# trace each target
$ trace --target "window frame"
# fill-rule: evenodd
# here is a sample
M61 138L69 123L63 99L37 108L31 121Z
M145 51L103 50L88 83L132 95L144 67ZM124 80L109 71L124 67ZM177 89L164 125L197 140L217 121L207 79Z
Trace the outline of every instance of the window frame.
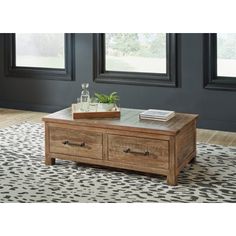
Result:
M208 89L225 90L236 90L236 77L220 76L217 75L217 35L216 33L214 33L209 34L204 34L204 40L203 38L204 48L203 46L204 51L203 56L204 56L203 60L204 64L204 88Z
M105 71L105 34L93 34L93 55L94 61L93 66L94 64L93 70L94 69L93 73L94 81L100 83L124 84L133 85L161 86L168 87L177 87L177 59L176 61L177 55L177 34L166 34L166 50L167 48L166 55L167 61L166 74L158 73L136 72L109 71Z
M5 75L7 76L25 78L39 79L52 80L74 80L74 34L65 34L65 68L50 68L38 67L16 66L15 33L7 34L5 36Z

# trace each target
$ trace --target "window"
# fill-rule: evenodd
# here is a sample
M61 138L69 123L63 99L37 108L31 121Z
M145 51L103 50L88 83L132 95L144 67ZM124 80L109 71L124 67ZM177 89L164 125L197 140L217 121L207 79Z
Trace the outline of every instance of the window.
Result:
M153 73L166 73L166 34L105 34L106 66L106 71L119 71Z
M204 62L205 70L205 77L204 82L205 88L215 89L232 90L236 90L236 34L204 34L204 50L205 58Z
M65 46L64 34L15 34L15 41L16 67L33 67L48 68L52 68L65 69L65 59L64 54Z
M169 86L176 86L176 34L147 33L145 34L137 33L110 33L106 34L94 34L94 78L96 82L116 83L123 84L139 84L146 85Z
M7 34L5 38L6 47L6 74L10 76L29 78L51 79L62 80L73 80L73 72L74 68L73 63L74 62L73 35L71 34L36 34Z
M217 34L217 76L230 77L235 77L236 80L236 34Z

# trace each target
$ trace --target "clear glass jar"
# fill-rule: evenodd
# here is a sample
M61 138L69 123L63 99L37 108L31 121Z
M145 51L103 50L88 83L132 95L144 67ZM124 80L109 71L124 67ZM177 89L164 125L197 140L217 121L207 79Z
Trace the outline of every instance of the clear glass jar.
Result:
M81 88L82 86L82 90L80 98L80 110L83 111L88 111L89 107L90 99L90 94L88 90L89 84L90 83L82 83Z

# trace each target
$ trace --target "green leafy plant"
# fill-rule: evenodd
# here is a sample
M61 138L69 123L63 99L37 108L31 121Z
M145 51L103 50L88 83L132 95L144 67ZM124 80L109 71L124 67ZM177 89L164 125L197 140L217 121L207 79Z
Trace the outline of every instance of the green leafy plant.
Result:
M95 97L96 97L99 103L105 103L109 104L116 103L118 100L119 102L119 95L118 97L117 92L113 92L109 95L99 93L95 93Z

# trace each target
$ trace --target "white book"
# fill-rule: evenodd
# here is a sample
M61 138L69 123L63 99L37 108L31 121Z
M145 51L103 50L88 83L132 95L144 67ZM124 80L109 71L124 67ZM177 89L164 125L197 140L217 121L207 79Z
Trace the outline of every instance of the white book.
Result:
M140 112L140 117L142 118L144 117L149 118L153 118L168 119L169 117L173 117L175 113L174 111L164 110L163 110L150 109L145 111L141 113Z
M163 121L167 121L174 117L175 115L175 113L173 113L173 114L169 116L166 118L151 117L145 116L139 116L140 119L144 120L148 120Z

